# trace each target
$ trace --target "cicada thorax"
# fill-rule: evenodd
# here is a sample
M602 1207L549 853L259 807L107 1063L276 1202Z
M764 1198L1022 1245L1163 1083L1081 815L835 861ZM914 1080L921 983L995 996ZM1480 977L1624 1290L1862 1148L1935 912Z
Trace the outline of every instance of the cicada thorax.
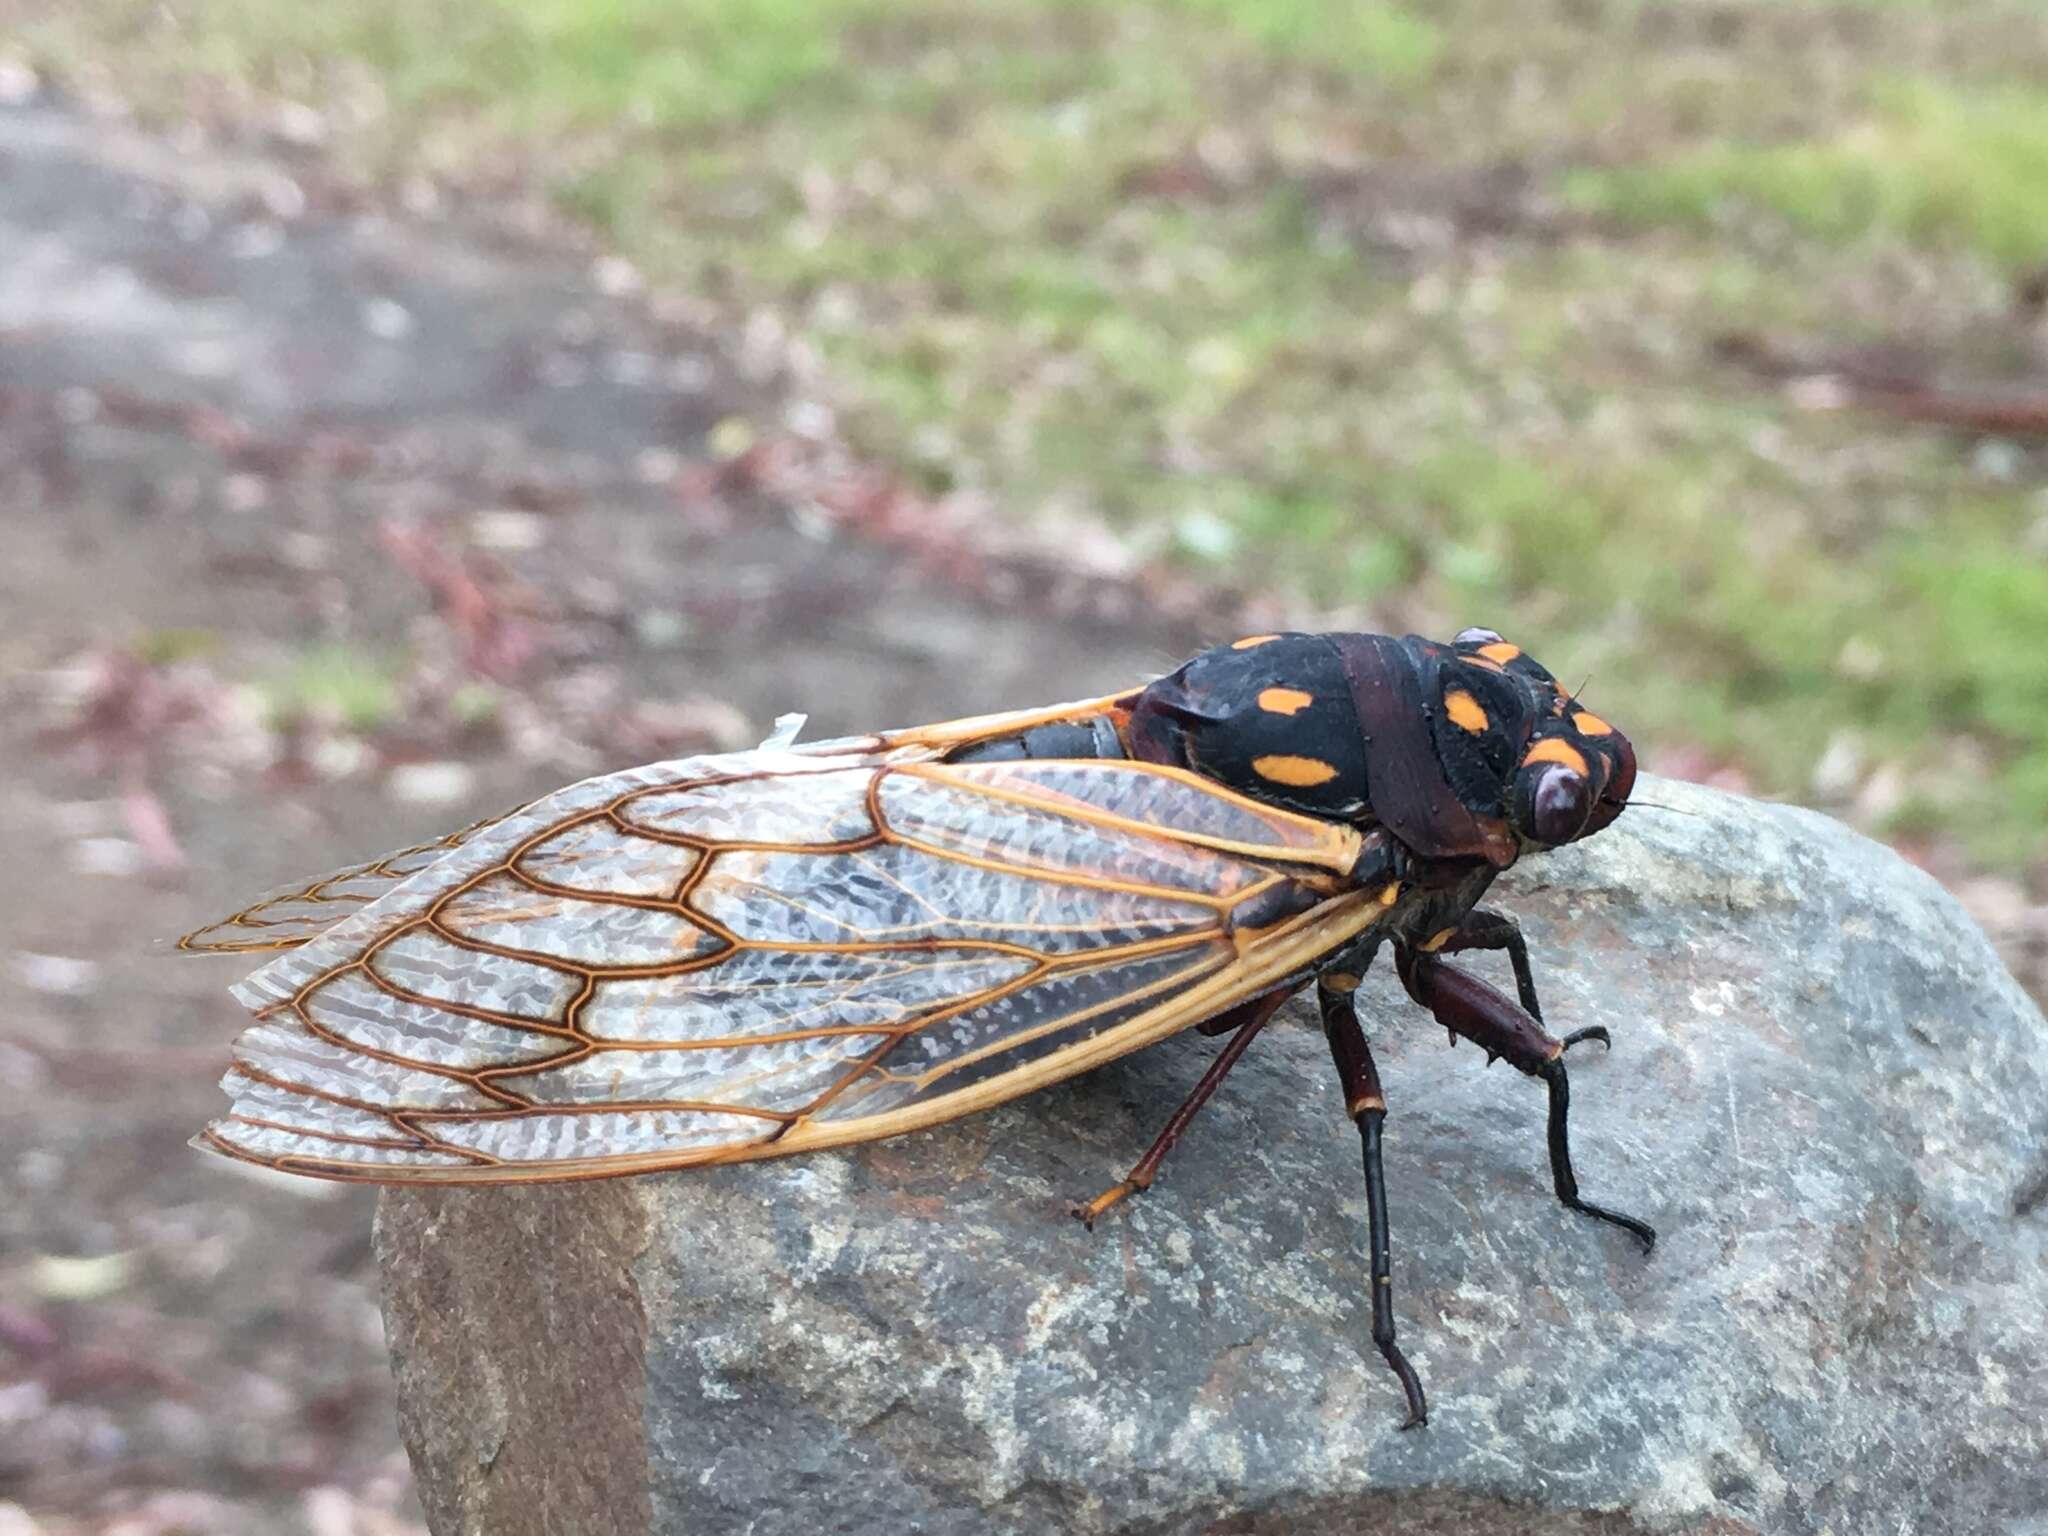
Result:
M1443 645L1414 636L1292 633L1252 637L1205 653L1131 697L1124 735L1131 757L1192 768L1250 797L1324 819L1385 827L1415 859L1433 861L1479 860L1495 870L1513 862L1519 846L1508 821L1507 789L1535 728L1556 695L1551 676L1505 643Z

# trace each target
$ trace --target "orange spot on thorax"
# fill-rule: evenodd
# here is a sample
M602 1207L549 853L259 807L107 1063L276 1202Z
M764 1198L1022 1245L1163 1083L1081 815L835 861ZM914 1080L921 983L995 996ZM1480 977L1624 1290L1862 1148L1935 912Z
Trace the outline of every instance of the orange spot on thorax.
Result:
M1334 765L1311 757L1282 754L1274 754L1256 757L1251 765L1259 775L1271 782L1292 787L1311 787L1326 783L1335 777L1338 771Z
M1314 703L1313 695L1298 689L1283 687L1269 687L1257 694L1257 702L1260 708L1266 712L1291 716Z
M1447 691L1444 697L1445 708L1450 720L1464 730L1474 735L1487 731L1490 722L1485 710L1470 693L1459 689Z

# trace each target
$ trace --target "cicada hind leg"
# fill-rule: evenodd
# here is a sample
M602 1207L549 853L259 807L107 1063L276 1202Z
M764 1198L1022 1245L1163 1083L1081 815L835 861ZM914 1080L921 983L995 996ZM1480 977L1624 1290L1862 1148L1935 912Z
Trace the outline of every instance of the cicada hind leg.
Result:
M1072 1214L1092 1230L1095 1221L1133 1195L1149 1189L1161 1164L1201 1109L1245 1053L1254 1038L1292 992L1285 987L1240 1005L1199 1026L1206 1035L1236 1030L1189 1095L1169 1119L1161 1133L1125 1179L1088 1202L1072 1207Z

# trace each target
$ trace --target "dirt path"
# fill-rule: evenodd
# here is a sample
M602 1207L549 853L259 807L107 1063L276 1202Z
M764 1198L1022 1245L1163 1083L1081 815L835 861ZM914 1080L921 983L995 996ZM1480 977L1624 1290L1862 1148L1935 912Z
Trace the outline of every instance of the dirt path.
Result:
M183 1145L217 1103L214 1081L242 1016L223 993L236 964L168 961L149 948L275 880L395 845L593 768L764 729L779 710L808 707L817 732L924 719L1117 687L1191 645L1188 625L1136 629L1045 616L1037 599L990 607L895 549L833 535L831 518L758 494L708 498L708 439L728 419L816 418L742 378L721 350L580 259L319 206L318 189L288 165L219 159L37 103L0 109L0 839L13 877L0 890L0 1529L18 1504L50 1530L373 1533L416 1521L390 1411L367 1239L369 1195L289 1180L248 1181ZM391 670L398 708L372 730L281 733L262 724L225 684L305 669L305 656L365 656ZM496 703L487 729L458 718L462 689L482 677Z

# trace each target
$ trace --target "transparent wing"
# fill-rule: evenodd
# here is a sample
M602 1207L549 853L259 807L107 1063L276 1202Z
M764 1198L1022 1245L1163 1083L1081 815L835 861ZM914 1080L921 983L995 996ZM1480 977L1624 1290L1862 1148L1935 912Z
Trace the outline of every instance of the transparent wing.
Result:
M270 891L236 913L182 937L176 945L180 951L198 953L247 953L290 949L311 940L357 912L501 820L500 816L481 820L457 832Z
M237 990L260 1021L240 1038L226 1085L234 1106L202 1135L205 1146L293 1171L343 1178L464 1181L582 1177L771 1155L887 1135L969 1112L1137 1048L1295 975L1379 916L1377 894L1343 889L1360 845L1351 831L1259 806L1182 771L1126 762L938 763L863 742L845 754L767 751L697 759L586 781L496 822L315 940L264 967Z

